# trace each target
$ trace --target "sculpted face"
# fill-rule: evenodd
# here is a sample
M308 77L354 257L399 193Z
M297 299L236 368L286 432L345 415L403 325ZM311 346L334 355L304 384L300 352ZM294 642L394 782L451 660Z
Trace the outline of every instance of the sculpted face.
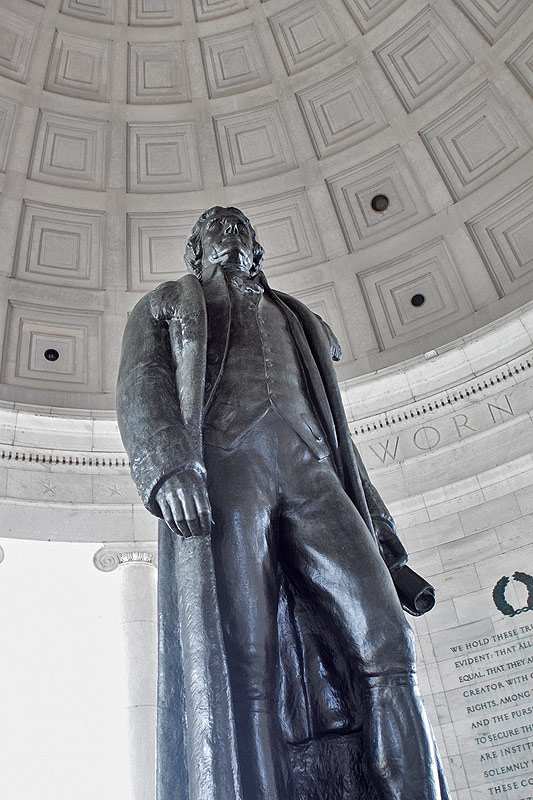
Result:
M246 223L240 215L225 208L219 215L208 220L204 224L200 236L202 251L202 264L205 270L216 266L236 268L245 272L249 272L253 262L253 240L250 226Z

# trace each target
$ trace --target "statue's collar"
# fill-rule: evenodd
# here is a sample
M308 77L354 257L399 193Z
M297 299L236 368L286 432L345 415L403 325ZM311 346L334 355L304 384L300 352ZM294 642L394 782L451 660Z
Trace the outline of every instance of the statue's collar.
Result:
M264 289L258 279L251 276L237 267L229 267L222 268L219 266L209 280L204 282L204 287L213 281L219 282L222 277L228 286L229 284L242 294L253 294L258 295L263 294Z

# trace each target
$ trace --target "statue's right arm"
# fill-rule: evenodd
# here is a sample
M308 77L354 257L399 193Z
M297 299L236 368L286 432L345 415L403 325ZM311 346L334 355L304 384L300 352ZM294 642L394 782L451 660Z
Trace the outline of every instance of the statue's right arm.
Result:
M187 469L182 472L175 473L165 480L156 493L156 499L164 519L168 526L176 533L185 537L205 535L211 531L211 510L204 476L191 469Z
M144 504L150 512L163 519L177 533L187 536L204 534L210 530L210 509L205 480L206 475L198 442L193 439L182 422L181 417L167 323L152 316L150 305L150 295L146 295L135 307L130 316L124 334L117 389L117 418L124 445L130 459L132 475Z

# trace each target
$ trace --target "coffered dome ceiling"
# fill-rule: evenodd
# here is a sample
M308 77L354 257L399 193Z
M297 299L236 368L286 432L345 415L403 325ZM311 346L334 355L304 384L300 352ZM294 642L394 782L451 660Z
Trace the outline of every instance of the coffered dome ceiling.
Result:
M212 204L237 204L249 215L266 250L265 270L273 286L294 293L333 325L346 353L338 374L347 380L441 347L517 309L533 297L533 161L531 151L533 136L533 3L524 0L129 0L2 0L0 19L0 227L2 231L0 325L3 336L0 399L63 409L112 409L121 335L128 312L143 292L184 273L183 254L186 237L198 214Z

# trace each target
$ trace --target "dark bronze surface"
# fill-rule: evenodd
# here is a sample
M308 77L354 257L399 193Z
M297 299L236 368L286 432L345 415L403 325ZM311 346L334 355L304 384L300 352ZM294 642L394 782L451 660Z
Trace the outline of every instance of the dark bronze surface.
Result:
M341 358L340 346L328 325L293 297L271 290L261 270L263 251L247 218L238 209L214 207L199 218L186 248L189 276L162 285L138 302L125 331L117 397L118 420L139 492L147 508L160 519L159 606L158 800L447 800L449 796L416 682L413 636L401 607L420 615L434 605L433 588L406 566L407 556L390 515L351 441L332 362Z

